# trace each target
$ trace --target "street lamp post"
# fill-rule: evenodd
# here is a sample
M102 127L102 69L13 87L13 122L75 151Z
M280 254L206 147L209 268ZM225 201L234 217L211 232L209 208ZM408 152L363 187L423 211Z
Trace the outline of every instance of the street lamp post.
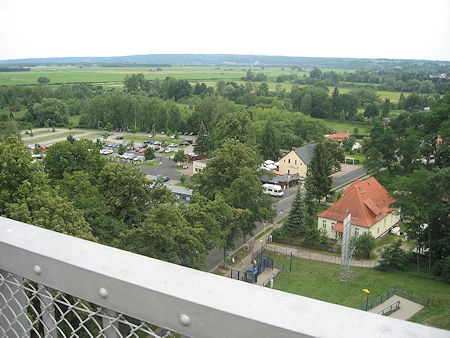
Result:
M368 309L368 302L370 291L367 289L365 289L361 290L367 294L366 305L366 312Z

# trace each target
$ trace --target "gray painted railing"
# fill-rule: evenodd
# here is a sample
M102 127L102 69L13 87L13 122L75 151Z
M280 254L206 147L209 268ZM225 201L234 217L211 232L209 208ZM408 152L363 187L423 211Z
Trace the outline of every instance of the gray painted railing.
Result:
M123 251L0 217L0 337L171 337L173 331L184 337L238 337L242 336L263 337L415 337L448 337L448 331L390 318L245 283Z

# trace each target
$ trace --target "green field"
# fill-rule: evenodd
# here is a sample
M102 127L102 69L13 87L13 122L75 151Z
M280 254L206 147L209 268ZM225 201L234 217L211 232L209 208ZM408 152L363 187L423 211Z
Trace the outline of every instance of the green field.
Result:
M142 73L147 80L164 79L169 76L179 79L187 80L192 83L203 82L209 86L214 87L217 82L221 80L228 81L233 81L240 85L246 83L240 79L246 76L246 72L250 67L239 66L235 67L193 66L162 67L162 71L156 71L156 67L89 67L67 66L32 67L31 72L0 72L0 86L5 85L36 85L39 77L43 76L49 78L52 84L59 83L76 83L83 82L101 84L107 87L123 87L123 81L127 75ZM269 88L272 92L277 87L276 78L281 74L287 75L294 74L301 79L304 75L309 76L309 70L304 71L291 70L288 66L283 70L279 67L267 67L263 69L259 67L251 67L254 74L262 72L267 75ZM400 92L395 92L377 91L381 99L389 98L393 102L397 102L400 96ZM352 88L338 87L340 93L343 94L356 89ZM289 92L292 87L292 83L278 83ZM339 73L350 70L337 69L332 70ZM329 92L331 96L333 88L329 86Z
M272 254L277 261L285 264L285 270L274 279L274 288L283 291L349 307L355 308L365 303L367 295L361 290L370 289L370 301L395 286L408 290L426 297L430 298L430 305L415 315L410 321L443 329L450 330L450 285L438 281L426 273L416 274L413 267L411 272L391 273L365 268L355 268L353 276L346 283L340 282L340 265L295 259L292 263L292 272L289 272L289 261L285 254Z

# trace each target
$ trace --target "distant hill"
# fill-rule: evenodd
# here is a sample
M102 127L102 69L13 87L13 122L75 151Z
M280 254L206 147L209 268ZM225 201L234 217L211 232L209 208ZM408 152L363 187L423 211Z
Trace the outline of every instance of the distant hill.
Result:
M243 66L255 65L266 66L274 65L283 66L295 66L311 68L315 67L322 68L363 69L383 69L387 67L399 67L410 66L413 64L428 64L432 65L443 64L449 64L447 62L420 60L402 60L380 59L305 57L254 55L220 54L151 54L147 55L140 55L105 57L71 57L49 58L36 58L5 60L0 60L0 66L17 66L60 65L69 64L90 66L94 65L105 66L132 66L143 65L148 66L191 65L198 65Z

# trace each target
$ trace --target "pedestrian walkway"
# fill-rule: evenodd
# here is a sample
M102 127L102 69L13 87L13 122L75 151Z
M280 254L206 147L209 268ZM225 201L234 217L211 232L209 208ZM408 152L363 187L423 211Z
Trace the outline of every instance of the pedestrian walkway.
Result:
M271 231L258 238L255 237L248 241L249 248L253 248L244 259L243 265L241 265L240 259L234 263L234 265L223 275L230 278L232 268L235 271L245 271L249 268L253 267L253 265L251 257L253 252L257 252L261 247L267 243L270 243L270 247L277 247L270 242L269 241ZM299 257L300 258L308 259L327 262L336 264L340 264L340 257L313 253L304 251ZM347 164L341 164L341 171L332 174L333 178L335 178L346 174L360 167L358 166ZM270 270L262 272L258 277L258 284L261 285L270 277L275 270L270 272ZM373 267L379 263L376 261L355 261L355 266L366 267ZM277 228L282 227L283 223L277 224L278 221L288 214L278 214L275 218L273 224L269 224L268 227ZM289 189L297 189L297 186L294 186Z
M281 253L288 255L292 254L294 258L300 259L311 260L340 265L341 263L341 257L339 256L332 255L314 252L301 250L292 248L279 246L272 243L266 247L268 250ZM354 260L353 267L373 268L379 265L379 262L376 260Z
M377 314L398 301L400 301L399 309L392 313L389 317L403 320L407 320L411 318L415 314L421 310L424 306L404 298L397 295L395 295L390 298L384 302L375 307L368 311L368 312Z

